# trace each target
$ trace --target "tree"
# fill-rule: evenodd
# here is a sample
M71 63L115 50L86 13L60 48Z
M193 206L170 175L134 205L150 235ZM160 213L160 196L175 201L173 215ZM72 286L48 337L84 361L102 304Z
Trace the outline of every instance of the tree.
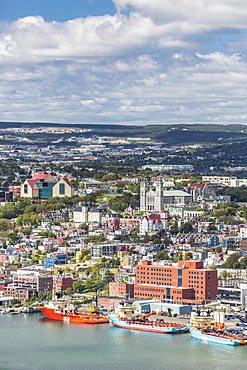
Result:
M11 224L9 220L2 218L0 220L0 231L7 231L11 229L12 227L13 229L13 224Z
M163 250L157 252L155 256L156 259L159 260L169 260L170 258L168 252L168 250L167 249L163 249Z
M107 174L102 176L102 181L116 181L118 179L118 175L115 173L111 173L113 174Z
M191 223L190 222L186 222L182 224L180 228L180 232L183 233L189 233L193 231L193 228Z
M223 268L240 268L240 264L239 259L241 257L240 253L234 253L230 255L227 259L222 265Z
M84 240L85 244L91 243L98 244L102 243L107 240L104 236L91 236L89 237Z
M207 229L208 229L209 233L211 231L216 231L217 229L217 228L214 224L210 223Z
M71 287L68 287L65 291L65 292L68 296L72 295L73 292Z
M110 282L114 281L114 274L112 274L108 269L105 273L103 280L104 284L108 284Z
M84 291L86 286L84 282L82 280L78 280L74 282L73 285L73 291L78 292L82 292Z
M176 221L174 221L170 227L169 230L172 235L173 233L173 235L178 233L179 231L178 226L178 222Z
M22 228L22 233L25 235L30 235L32 231L32 228L31 227L27 227L23 229Z

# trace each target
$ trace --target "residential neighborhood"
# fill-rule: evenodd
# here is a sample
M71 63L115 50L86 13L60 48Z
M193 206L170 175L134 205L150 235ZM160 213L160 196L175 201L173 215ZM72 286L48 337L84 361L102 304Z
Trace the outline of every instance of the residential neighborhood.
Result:
M102 180L82 176L78 171L78 177L74 176L74 172L46 171L35 172L40 168L24 164L25 168L31 169L31 176L23 177L19 185L10 185L1 189L2 195L0 214L0 269L1 281L0 290L1 302L3 306L12 301L24 303L53 298L59 296L80 296L81 302L93 302L97 291L100 305L109 309L116 306L122 299L158 299L165 302L176 303L184 305L194 305L210 303L217 298L235 307L245 308L247 303L247 278L245 273L247 265L247 213L246 202L239 202L228 195L224 195L223 189L231 188L228 177L198 177L188 174L186 180L183 174L142 172L142 169L131 175L123 171L117 180L113 180L115 173L110 173Z

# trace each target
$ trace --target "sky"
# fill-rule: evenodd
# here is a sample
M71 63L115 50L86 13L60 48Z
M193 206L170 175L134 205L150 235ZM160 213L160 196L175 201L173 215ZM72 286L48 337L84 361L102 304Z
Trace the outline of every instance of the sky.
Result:
M246 0L0 0L0 121L13 122L88 123L147 125L152 124L247 124L247 9Z

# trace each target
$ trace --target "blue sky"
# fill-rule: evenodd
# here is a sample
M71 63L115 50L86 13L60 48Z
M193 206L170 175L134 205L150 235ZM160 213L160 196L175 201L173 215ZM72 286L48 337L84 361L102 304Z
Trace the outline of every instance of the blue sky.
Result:
M111 0L0 0L0 16L2 20L13 21L23 17L40 15L48 22L55 20L61 22L80 17L97 16L107 14L114 14L116 10L115 6Z
M216 123L247 123L247 9L245 0L151 0L4 0L0 0L0 121L81 123L152 124L201 123L205 124Z

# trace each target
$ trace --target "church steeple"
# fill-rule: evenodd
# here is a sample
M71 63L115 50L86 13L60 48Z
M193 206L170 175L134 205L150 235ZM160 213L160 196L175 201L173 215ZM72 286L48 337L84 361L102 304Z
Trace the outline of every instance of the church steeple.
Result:
M140 183L140 211L146 211L147 209L146 204L146 200L148 188L148 184L146 180L142 180Z

